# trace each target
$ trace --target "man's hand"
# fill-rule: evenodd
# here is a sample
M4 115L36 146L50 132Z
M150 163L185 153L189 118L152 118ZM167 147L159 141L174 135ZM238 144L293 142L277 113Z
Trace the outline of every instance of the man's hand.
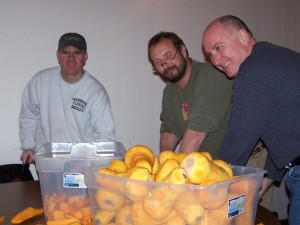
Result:
M196 131L189 129L187 129L184 134L180 148L180 151L178 152L187 153L200 151L199 150L207 134L206 132L202 132Z
M33 163L33 158L35 151L32 149L24 149L21 154L20 158L23 164L29 164Z
M263 182L262 187L259 193L259 199L260 199L262 198L264 194L272 184L273 182L273 180L268 178L263 178Z

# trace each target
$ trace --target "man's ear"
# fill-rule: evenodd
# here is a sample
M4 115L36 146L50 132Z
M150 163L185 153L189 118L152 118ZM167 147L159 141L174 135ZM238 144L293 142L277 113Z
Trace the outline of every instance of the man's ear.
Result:
M84 65L86 65L86 62L88 58L88 52L85 52L84 59Z
M56 55L58 63L59 63L59 51L57 49Z
M250 36L248 32L244 29L240 29L238 33L238 37L240 41L244 46L248 46L250 40Z
M187 50L185 45L180 45L180 49L182 54L185 58L189 56L188 55Z

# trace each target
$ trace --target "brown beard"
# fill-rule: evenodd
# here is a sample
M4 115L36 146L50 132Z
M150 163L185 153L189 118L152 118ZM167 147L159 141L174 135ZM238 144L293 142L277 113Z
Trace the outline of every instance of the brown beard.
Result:
M168 82L174 83L179 82L177 81L181 80L185 73L186 72L187 62L184 60L181 68L180 68L175 65L173 65L165 69L161 74L162 79L166 80L164 81L170 81ZM168 77L167 75L170 71L174 70L175 68L177 71L177 75L173 77Z
M165 69L162 73L163 76L165 76L171 71L176 68L176 65L173 65Z

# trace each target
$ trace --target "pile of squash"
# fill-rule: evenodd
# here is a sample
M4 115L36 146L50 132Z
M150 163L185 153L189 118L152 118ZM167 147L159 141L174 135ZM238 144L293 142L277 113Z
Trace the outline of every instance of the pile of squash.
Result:
M81 195L68 195L65 193L54 193L50 194L43 195L43 203L45 210L45 215L47 219L47 225L70 225L68 224L77 225L92 225L92 215L90 205L89 197Z
M93 194L89 193L95 206L93 219L95 224L102 225L227 225L232 224L233 220L235 225L252 225L255 219L253 216L253 197L257 193L258 183L256 179L242 179L236 182L223 182L234 178L231 166L224 161L215 159L215 161L208 152L194 152L186 154L169 151L165 151L156 156L149 147L142 145L136 145L127 150L123 160L113 160L107 167L99 169L95 177L97 188ZM228 200L241 195L245 195L245 210L243 214L235 217L228 217Z

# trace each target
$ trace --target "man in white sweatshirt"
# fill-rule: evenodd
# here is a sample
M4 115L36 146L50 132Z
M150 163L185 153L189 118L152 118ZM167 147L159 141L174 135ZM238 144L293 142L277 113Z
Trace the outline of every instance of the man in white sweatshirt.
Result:
M20 160L24 163L32 163L34 153L42 146L48 142L60 142L65 143L109 141L115 141L115 128L109 98L103 85L87 72L83 68L88 58L87 45L84 37L77 33L65 33L59 40L57 54L58 62L60 66L43 70L39 72L30 80L25 89L22 96L22 102L19 120L19 132L22 152Z

